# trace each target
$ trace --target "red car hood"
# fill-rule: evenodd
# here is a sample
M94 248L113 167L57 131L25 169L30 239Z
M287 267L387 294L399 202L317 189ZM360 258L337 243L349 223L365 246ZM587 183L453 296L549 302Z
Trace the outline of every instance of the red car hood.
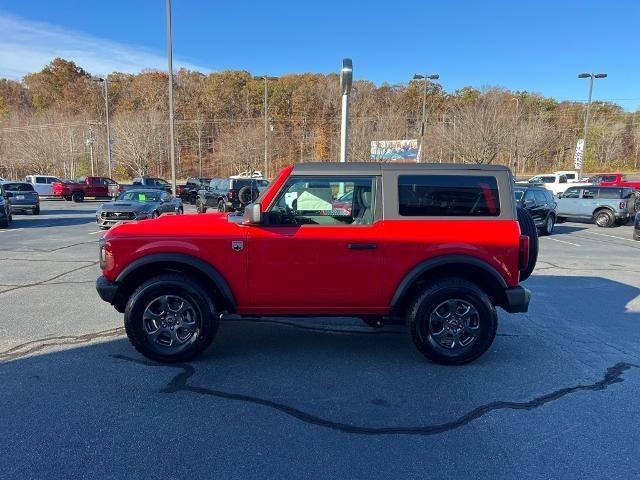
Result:
M167 237L179 237L198 236L210 234L214 231L219 231L226 228L233 229L238 228L237 222L228 219L229 214L216 212L209 214L163 215L157 219L126 222L121 223L113 227L104 235L104 239L107 240L124 237L158 236Z

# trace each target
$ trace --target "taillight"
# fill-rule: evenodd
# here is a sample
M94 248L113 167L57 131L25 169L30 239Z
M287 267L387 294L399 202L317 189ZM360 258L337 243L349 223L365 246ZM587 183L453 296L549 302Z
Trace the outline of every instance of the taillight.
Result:
M518 266L519 270L524 270L528 266L529 260L529 256L530 240L528 236L521 235L519 241L519 247Z
M235 191L232 190L228 191L227 196L227 197L229 200L233 200L234 196L234 192Z
M626 207L626 202L623 201L619 203L619 208L621 209L625 209Z

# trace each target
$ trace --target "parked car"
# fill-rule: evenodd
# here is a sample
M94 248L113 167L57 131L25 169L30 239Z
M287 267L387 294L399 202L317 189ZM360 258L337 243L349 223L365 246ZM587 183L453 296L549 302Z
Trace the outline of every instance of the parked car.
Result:
M6 195L0 185L0 228L8 228L12 220L12 211L11 206Z
M576 183L582 181L579 177L579 173L577 171L573 170L572 171L566 170L568 171L558 171L552 172L556 175L564 175L569 183Z
M79 178L76 182L56 182L52 184L52 188L53 196L62 197L67 201L72 200L75 202L81 202L86 198L105 198L109 197L109 190L110 186L118 184L115 181L107 177L93 176L84 176Z
M519 285L536 265L531 245L537 245L537 235L531 216L514 205L512 174L508 168L497 165L356 163L301 163L284 169L257 202L246 207L242 223L230 221L227 214L168 216L154 221L122 224L106 234L98 245L102 275L95 284L100 297L123 313L127 335L135 348L150 359L162 362L188 362L208 347L216 334L221 316L228 313L242 316L283 315L344 316L361 317L370 324L406 323L417 349L431 361L447 364L462 364L478 358L490 347L497 332L497 305L509 312L526 312L531 292ZM354 191L350 213L333 212L332 203L340 192Z
M25 181L32 184L35 190L39 196L52 196L53 192L52 185L55 183L64 182L59 178L54 176L40 175L29 175L25 177Z
M137 177L133 179L132 184L109 185L109 196L116 197L124 191L132 189L154 189L163 190L170 194L173 194L170 183L165 180L160 178L143 176L144 177Z
M640 190L640 178L629 175L625 175L620 173L606 173L594 175L588 179L591 183L603 186L615 186L632 188L636 190Z
M29 211L36 216L40 213L40 199L32 184L25 182L17 182L5 181L0 183L0 187L4 195L11 207L12 213Z
M565 174L541 174L543 175L538 175L529 179L528 183L532 185L539 185L553 192L556 196L560 193L562 193L571 186L578 185L588 185L588 183L582 183L574 182L570 184Z
M592 219L598 227L611 227L615 225L623 225L628 222L630 215L628 209L628 201L634 191L630 188L594 186L583 186L581 187L571 187L564 192L557 201L557 222L562 223L569 217L583 219Z
M187 202L195 206L198 195L198 191L203 188L207 186L211 182L212 178L196 177L189 177L185 185L177 185L177 196L183 200L183 202Z
M213 207L222 212L229 212L244 209L245 206L256 200L259 195L268 185L268 181L263 179L249 178L219 178L210 180L210 184L200 190L196 202L196 208L199 213L205 213L209 207Z
M161 191L157 189L132 189L121 194L113 201L102 204L96 211L96 221L100 228L105 229L109 228L117 223L124 221L130 221L156 218L165 213L183 214L183 205L181 200L174 197L167 192Z
M551 235L557 218L556 207L557 205L552 192L542 187L532 186L520 186L516 185L514 188L514 194L517 206L523 208L529 212L536 226L543 235Z

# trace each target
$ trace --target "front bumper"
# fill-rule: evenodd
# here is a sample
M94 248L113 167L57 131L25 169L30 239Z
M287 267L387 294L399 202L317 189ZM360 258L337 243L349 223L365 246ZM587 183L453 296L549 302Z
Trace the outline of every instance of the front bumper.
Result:
M501 305L504 310L510 313L518 313L527 312L531 296L530 290L520 286L504 289L505 295L505 301L503 305Z
M117 283L107 280L104 276L100 276L96 281L96 289L99 295L103 301L113 304L119 287Z

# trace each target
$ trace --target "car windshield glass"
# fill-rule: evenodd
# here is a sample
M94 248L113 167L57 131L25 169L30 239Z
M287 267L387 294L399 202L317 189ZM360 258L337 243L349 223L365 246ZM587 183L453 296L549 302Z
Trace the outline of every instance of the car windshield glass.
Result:
M147 202L155 202L159 201L160 196L160 192L152 191L130 191L122 193L118 198L117 201L124 201Z
M4 186L5 191L18 192L33 192L34 190L32 185L28 183L8 183L4 184Z

